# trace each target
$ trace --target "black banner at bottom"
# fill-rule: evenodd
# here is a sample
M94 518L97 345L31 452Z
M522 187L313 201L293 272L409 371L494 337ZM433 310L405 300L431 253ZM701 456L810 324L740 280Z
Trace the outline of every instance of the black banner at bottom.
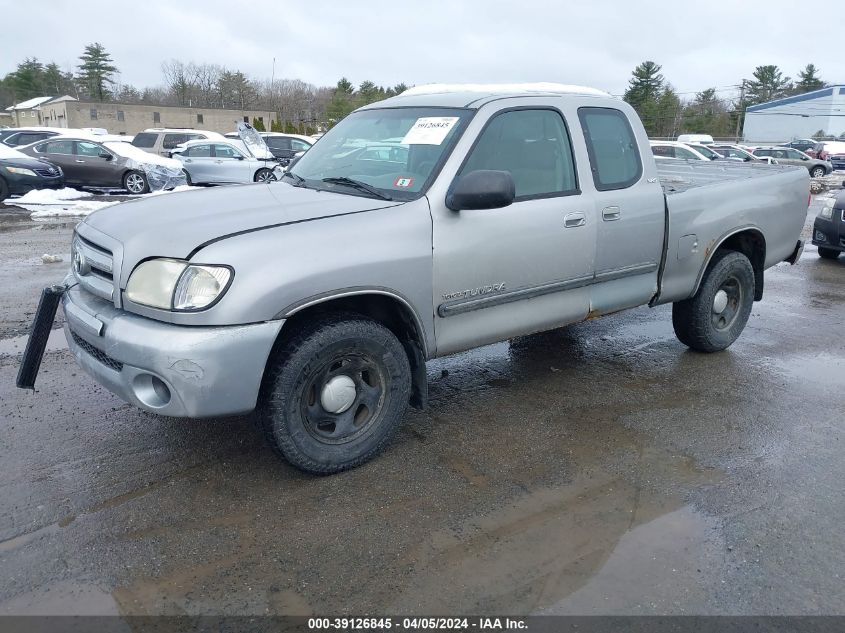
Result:
M0 633L239 633L292 632L313 633L327 631L372 632L405 631L469 631L543 633L823 633L845 633L845 616L475 616L320 616L310 617L286 616L0 616Z

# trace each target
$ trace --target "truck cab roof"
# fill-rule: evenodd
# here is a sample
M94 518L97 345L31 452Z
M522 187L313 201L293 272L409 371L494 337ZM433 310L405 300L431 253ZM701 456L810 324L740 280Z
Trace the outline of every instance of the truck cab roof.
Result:
M368 109L387 107L418 107L433 106L471 108L476 109L494 100L505 98L572 95L611 98L609 93L597 89L580 86L547 82L539 83L495 84L430 84L412 87L399 95L361 108Z

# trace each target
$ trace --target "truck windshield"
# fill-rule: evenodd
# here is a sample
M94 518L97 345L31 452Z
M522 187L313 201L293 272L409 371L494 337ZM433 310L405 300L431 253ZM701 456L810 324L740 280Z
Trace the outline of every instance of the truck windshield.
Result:
M409 200L418 197L428 185L436 169L448 155L472 114L471 110L440 108L386 108L360 111L350 114L329 131L297 161L290 171L291 178L297 185L355 195L398 200Z

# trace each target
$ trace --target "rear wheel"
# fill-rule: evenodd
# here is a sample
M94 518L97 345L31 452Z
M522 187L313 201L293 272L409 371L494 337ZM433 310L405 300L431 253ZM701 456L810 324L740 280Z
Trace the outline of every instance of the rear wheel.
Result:
M704 352L713 352L725 349L737 339L744 328L750 315L754 298L755 279L752 265L744 254L732 251L721 251L715 255L705 274L698 291L692 298L673 304L673 327L679 340L692 349Z
M8 185L4 179L0 176L0 202L1 202L10 196L10 191Z
M826 175L826 171L823 167L817 166L810 170L810 176L814 178L820 178Z
M272 169L262 168L255 173L254 178L254 182L268 182L277 180Z
M399 426L409 400L411 379L409 361L402 345L392 332L380 324L355 314L343 314L323 317L304 326L277 349L270 361L263 386L259 412L259 421L271 446L297 468L315 474L330 474L357 466L371 459L383 450Z
M146 176L142 172L134 170L126 173L123 180L124 188L132 194L142 194L150 191Z
M832 249L822 247L818 247L818 252L820 257L826 259L834 260L838 258L840 254L840 251Z

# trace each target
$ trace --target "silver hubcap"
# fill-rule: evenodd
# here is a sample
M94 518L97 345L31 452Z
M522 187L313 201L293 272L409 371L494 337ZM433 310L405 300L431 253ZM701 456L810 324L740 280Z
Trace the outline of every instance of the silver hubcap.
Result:
M349 376L343 375L338 375L329 380L322 390L320 399L322 407L330 413L337 414L341 413L350 408L355 401L357 395L355 382Z
M127 187L130 191L134 193L138 193L142 191L144 187L143 179L139 176L134 174L127 177Z
M715 295L713 305L713 314L719 314L723 312L727 306L728 302L728 295L724 290L720 289Z

